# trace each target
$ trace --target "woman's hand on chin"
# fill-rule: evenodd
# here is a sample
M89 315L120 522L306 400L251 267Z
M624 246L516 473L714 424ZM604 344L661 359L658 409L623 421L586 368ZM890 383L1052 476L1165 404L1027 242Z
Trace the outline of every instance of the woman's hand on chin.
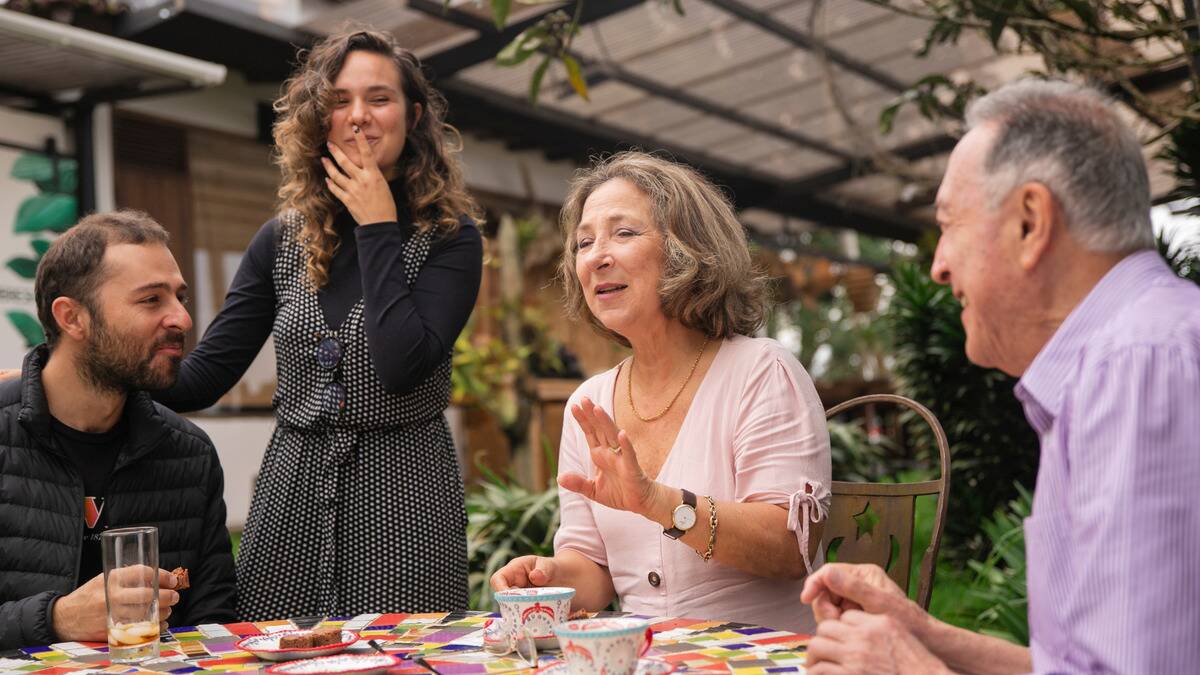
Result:
M585 397L580 404L571 406L571 412L583 431L589 446L592 461L596 468L593 478L571 473L560 476L558 481L560 486L610 508L632 512L649 517L655 505L663 501L663 493L667 488L650 479L640 467L634 447L625 432L618 430L614 422L608 414Z
M370 146L361 130L356 128L354 134L356 144L362 166L358 166L339 148L330 141L327 145L334 161L322 156L321 161L327 173L326 184L333 195L343 203L358 225L397 221L396 206L386 179L379 167Z

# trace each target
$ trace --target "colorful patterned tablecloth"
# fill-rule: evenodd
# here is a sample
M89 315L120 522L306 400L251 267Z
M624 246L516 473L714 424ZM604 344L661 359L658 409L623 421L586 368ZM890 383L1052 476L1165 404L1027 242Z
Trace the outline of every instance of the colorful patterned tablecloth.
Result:
M236 648L235 643L245 636L314 626L312 621L294 620L171 628L171 637L162 641L160 658L134 666L111 665L105 644L72 642L22 649L0 655L0 673L55 675L70 673L211 673L260 672L270 664ZM743 624L679 618L647 617L655 634L653 646L647 657L670 663L677 672L722 675L763 675L778 673L802 673L807 636ZM358 631L362 639L348 651L367 653L372 651L366 640L374 639L390 653L409 659L419 655L441 675L493 675L534 671L515 657L497 657L482 651L482 624L498 615L479 612L420 614L376 614L325 619L317 625ZM419 673L429 675L430 669L406 659L403 666L391 671L396 674ZM544 668L559 658L555 651L540 655L539 666Z

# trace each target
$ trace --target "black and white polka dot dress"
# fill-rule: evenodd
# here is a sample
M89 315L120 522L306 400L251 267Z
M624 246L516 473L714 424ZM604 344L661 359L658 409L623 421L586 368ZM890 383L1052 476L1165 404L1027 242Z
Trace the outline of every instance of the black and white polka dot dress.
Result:
M278 305L272 334L278 363L278 384L273 404L279 421L263 460L237 562L240 616L247 621L303 616L335 616L374 612L415 612L466 609L469 600L463 486L451 437L443 414L450 397L450 354L421 385L403 395L388 393L375 375L368 350L361 298L340 327L328 327L316 294L305 288L305 253L294 235L301 227L301 216L292 212L280 218L284 230L272 271ZM405 243L404 260L408 284L413 284L430 250L430 236L416 233Z

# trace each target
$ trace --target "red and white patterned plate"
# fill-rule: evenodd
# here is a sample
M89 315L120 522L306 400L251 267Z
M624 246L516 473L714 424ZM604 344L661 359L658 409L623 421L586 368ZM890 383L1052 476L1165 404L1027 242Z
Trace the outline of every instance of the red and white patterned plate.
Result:
M247 637L235 643L239 649L248 652L261 659L271 661L285 661L334 655L341 652L358 641L359 637L354 631L342 630L340 642L333 644L308 648L289 648L285 649L278 647L282 636L308 631L284 631Z
M398 656L381 654L342 654L273 665L267 668L265 672L276 675L371 675L384 673L402 664L402 660Z

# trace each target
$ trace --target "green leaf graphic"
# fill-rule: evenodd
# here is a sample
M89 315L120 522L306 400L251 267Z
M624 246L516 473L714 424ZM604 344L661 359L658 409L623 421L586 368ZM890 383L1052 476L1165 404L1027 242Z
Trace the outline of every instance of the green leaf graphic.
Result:
M38 232L46 230L63 233L77 220L77 206L75 197L67 194L52 193L39 195L25 199L18 210L14 232Z
M45 337L41 325L35 317L27 312L16 310L11 310L5 313L9 320L13 325L22 335L26 342L26 348L31 348L45 341Z
M9 260L5 265L19 276L25 279L34 279L36 275L37 260L26 258L17 257Z
M53 159L44 155L31 153L23 155L17 159L12 168L11 174L13 178L35 182L41 192L46 193L52 192L73 193L77 185L77 162L73 159ZM57 180L55 176L55 163L57 163Z

